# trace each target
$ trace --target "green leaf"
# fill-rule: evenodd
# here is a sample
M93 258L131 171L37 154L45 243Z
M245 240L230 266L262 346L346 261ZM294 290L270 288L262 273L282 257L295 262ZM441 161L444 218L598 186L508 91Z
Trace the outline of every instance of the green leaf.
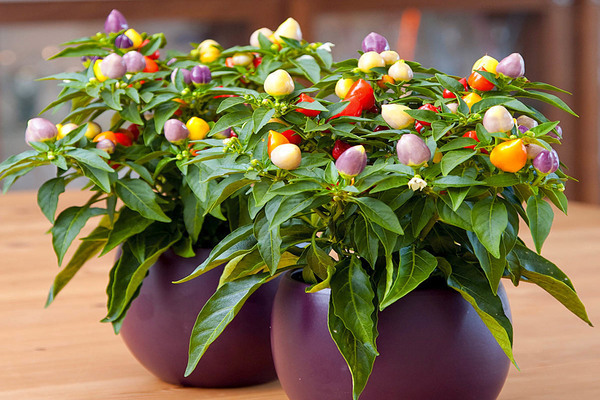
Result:
M175 102L167 102L160 105L156 107L153 118L154 122L155 129L157 133L161 133L163 129L165 122L172 117L179 107L179 103Z
M100 92L101 97L107 106L112 109L120 112L123 108L120 103L120 95L121 91L117 90L113 91L114 90L105 89Z
M432 197L428 196L425 200L420 207L414 207L411 217L412 232L414 237L417 237L434 216L436 213L436 203Z
M62 57L71 57L94 56L105 57L110 53L106 50L101 48L96 44L86 44L74 47L69 47L62 50L58 53L48 58L48 60L51 60Z
M531 196L527 201L527 206L526 210L529 221L529 227L537 252L540 254L543 244L550 232L554 216L554 213L551 206L545 201L537 196Z
M568 201L566 195L562 191L543 188L541 188L542 193L559 209L564 213L567 214L568 206Z
M238 228L229 234L214 247L205 261L201 264L190 274L186 277L175 283L182 283L190 280L233 258L243 252L249 252L257 243L253 237L249 238L253 232L253 225L243 225Z
M466 203L462 202L455 210L446 203L446 201L437 201L437 208L439 219L444 223L451 225L456 226L470 232L473 228L471 221L471 209Z
M183 215L185 228L194 244L197 241L204 222L204 210L200 201L187 185L183 185L181 190L181 194L183 205Z
M215 134L225 130L228 128L234 127L242 125L252 118L249 110L245 110L243 111L238 111L226 114L219 119L211 129L208 135L211 136Z
M497 196L482 199L473 205L471 215L471 219L473 230L476 234L479 240L494 257L500 258L500 244L501 236L508 224L508 214L505 206Z
M458 82L458 80L442 74L435 74L435 76L438 82L446 89L454 93L459 93L464 91L464 87L462 83Z
M120 115L123 119L138 125L144 125L144 122L141 117L138 109L136 104L132 102L124 108L119 112Z
M476 150L468 149L461 149L448 152L443 155L441 162L441 169L444 176L448 175L455 167L463 163L478 153Z
M397 275L389 291L380 302L380 311L392 304L412 291L430 276L437 266L438 262L435 257L425 250L418 250L413 246L405 247L400 250L400 263Z
M333 259L323 250L316 244L315 236L313 235L310 247L308 249L306 255L306 259L308 266L312 272L322 280L321 282L313 285L306 290L307 293L313 293L330 286L331 280L336 269L335 264L335 260Z
M568 278L556 265L530 250L521 244L517 244L514 248L513 252L517 257L522 267L521 271L522 275L532 282L536 284L549 293L573 313L591 326L593 326L589 319L584 305L578 297L572 283Z
M304 181L295 182L282 186L276 187L269 192L275 195L292 195L304 192L320 190L323 189L321 185L313 181Z
M371 228L371 224L364 220L364 216L360 216L354 224L354 229L353 233L354 245L360 257L366 259L373 268L377 262L378 254L379 242L375 233Z
M59 177L46 181L39 189L37 199L38 204L42 212L51 223L54 223L55 219L55 213L58 205L59 195L65 191L65 181L63 177Z
M448 286L460 293L464 299L468 301L473 307L507 356L516 366L512 351L513 333L512 325L509 319L505 314L502 302L499 296L493 294L490 289L488 281L481 270L463 262L459 259L451 259L452 270L447 279Z
M375 338L376 338L373 317L375 310L373 301L375 296L369 276L362 267L360 260L356 257L351 257L348 262L343 261L337 264L336 269L336 274L332 277L331 284L331 297L334 307L335 315L339 317L351 333L359 342L372 348L376 351Z
M507 254L504 250L503 246L500 247L500 257L495 257L489 253L473 232L468 231L466 232L473 249L473 251L479 261L480 265L483 270L490 285L492 291L495 295L503 274L507 263L506 256Z
M142 232L152 224L154 220L141 217L138 213L126 207L122 207L113 228L108 236L106 244L101 254L102 255L107 253L124 242L129 238L137 234Z
M60 213L51 230L53 238L53 247L57 256L59 265L60 265L67 250L70 246L72 242L91 217L103 214L106 212L99 208L90 208L89 206L79 207L74 206L66 209Z
M107 289L109 296L108 314L102 322L114 322L120 319L137 292L150 267L155 263L159 256L178 242L181 237L181 233L175 234L167 230L163 224L155 223L143 232L128 239L121 248L122 252L112 272L111 286Z
M445 176L435 179L431 184L440 188L463 187L470 187L482 184L482 182L475 179L467 176L449 175L450 176Z
M94 240L85 240L81 242L73 256L68 263L56 276L50 289L45 306L49 306L54 300L60 291L66 286L85 263L99 252L105 244L109 230L106 226L108 225L107 220L103 218L103 221L92 231L88 237L94 237Z
M271 218L270 225L273 227L280 225L291 218L298 213L300 213L309 208L315 204L321 203L328 201L329 196L320 196L316 197L309 193L304 192L296 195L288 196L284 197L280 205Z
M223 283L206 303L198 315L191 334L189 356L188 362L184 376L189 376L194 370L198 363L210 344L218 337L237 314L249 296L268 280L269 275L264 273L247 276L234 281Z
M275 113L275 108L259 107L254 112L252 117L254 126L253 131L258 132L268 123Z
M281 256L281 245L282 241L280 233L280 225L271 226L263 211L261 211L255 220L254 225L254 235L258 241L257 243L259 252L262 258L269 269L272 275L276 272Z
M100 188L100 189L106 193L112 192L111 191L109 173L107 171L88 166L88 164L80 163L79 165L84 175Z
M76 160L81 164L85 164L90 167L100 170L108 172L112 172L114 171L99 155L92 151L77 148L69 151L64 154Z
M157 202L157 195L147 183L137 179L122 178L116 181L115 190L120 199L131 209L138 212L141 215L146 218L163 222L171 222L170 218L166 216L160 207Z
M38 152L34 150L28 150L21 153L13 155L9 157L0 164L0 177L7 171L13 167L24 161L28 162L32 161L30 159L37 156Z
M308 57L304 58L298 58L294 60L289 60L304 73L305 77L313 83L317 83L320 79L320 68L316 60L312 57Z
M374 348L358 341L340 318L335 314L333 303L330 302L328 314L328 325L331 336L347 364L351 372L353 387L353 399L358 400L359 396L365 387L372 370L375 359L378 354Z
M352 199L358 204L366 219L388 230L401 235L404 233L396 215L387 204L374 198L366 197L359 197Z
M245 103L247 101L242 97L227 97L220 103L218 108L217 109L217 114L219 114L228 109L237 105Z

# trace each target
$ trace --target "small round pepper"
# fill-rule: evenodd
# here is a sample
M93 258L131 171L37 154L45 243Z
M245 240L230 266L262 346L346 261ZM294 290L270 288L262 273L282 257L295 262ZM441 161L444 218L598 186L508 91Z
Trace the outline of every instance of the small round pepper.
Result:
M494 147L490 155L490 160L492 164L502 171L514 173L522 169L527 164L527 151L522 139L514 139L501 143Z

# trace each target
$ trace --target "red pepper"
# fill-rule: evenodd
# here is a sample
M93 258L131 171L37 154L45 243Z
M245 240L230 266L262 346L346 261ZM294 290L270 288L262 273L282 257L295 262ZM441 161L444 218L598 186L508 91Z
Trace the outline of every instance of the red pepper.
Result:
M485 77L478 72L474 70L468 78L468 83L471 88L481 91L488 91L492 90L495 86L492 82L488 81ZM480 70L485 71L485 67L480 67L479 71Z
M219 95L212 97L216 99L219 98L233 97L237 97L236 95L226 94L222 94L224 95ZM215 86L218 88L222 88L223 86L221 85L219 86Z
M427 110L432 111L436 113L439 113L439 109L431 104L429 103L427 103L418 108L418 110ZM415 124L415 128L417 124L418 123L423 126L427 126L427 127L431 126L431 123L430 122L422 121L416 121Z
M464 136L462 137L471 138L475 140L478 142L480 142L480 141L477 136L477 134L475 130L470 130L472 131L468 131L462 135ZM470 149L475 149L476 145L472 145L468 146L466 146L463 148ZM488 153L487 150L483 149L481 149L482 152L486 154Z
M288 141L293 144L298 145L302 142L302 137L296 132L293 130L289 129L282 132L280 133L284 136L285 136Z
M257 53L256 52L252 62L253 62L253 64L254 68L258 68L258 67L262 62L262 57L260 55L256 55Z
M335 160L337 160L343 152L353 146L341 140L336 140L334 144L334 146L332 150L332 155Z
M316 117L321 112L317 110L312 110L300 108L299 108L295 110L309 117ZM301 102L306 102L311 103L315 101L314 99L305 93L301 93L296 104L300 103Z
M227 57L225 61L225 65L230 68L234 68L233 59L233 57Z
M350 97L354 97L358 99L360 103L363 110L368 110L372 108L375 104L375 100L373 87L369 83L363 79L359 79L351 86L344 100L346 100Z
M155 52L148 56L150 58L154 60L158 59L160 57L160 53L159 50L156 50ZM140 46L140 48L142 48L149 43L150 43L150 41L149 39L145 39Z
M454 93L446 89L444 89L443 94L443 98L455 98L456 96ZM462 78L458 81L463 84L464 88L464 91L468 91L468 87L467 80L466 78Z
M329 120L345 116L357 117L361 116L362 112L362 107L359 99L355 97L346 97L343 101L349 101L349 104L339 113L329 118Z
M146 66L143 71L143 72L152 73L157 72L159 69L159 67L157 63L151 58L147 56L144 56L145 62L146 62Z

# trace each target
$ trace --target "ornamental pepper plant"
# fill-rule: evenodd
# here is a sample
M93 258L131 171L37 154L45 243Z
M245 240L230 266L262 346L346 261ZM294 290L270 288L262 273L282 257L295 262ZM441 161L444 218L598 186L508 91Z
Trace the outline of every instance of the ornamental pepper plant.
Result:
M274 33L265 28L250 37L250 45L224 49L214 40L204 40L185 53L164 50L166 40L163 34L138 33L116 9L106 19L104 32L66 43L65 48L53 57L75 57L83 59L79 72L60 73L43 79L56 81L62 89L57 98L40 113L68 105L69 111L61 122L42 117L31 118L25 130L25 139L32 149L10 157L0 164L0 178L5 192L19 178L38 167L53 165L57 175L40 186L38 194L38 205L51 224L52 243L60 266L65 264L56 277L48 295L48 305L89 259L120 246L120 252L109 274L106 322L111 322L117 332L131 302L137 294L147 272L161 254L170 250L183 257L192 257L197 248L212 248L233 231L250 223L247 194L233 195L253 180L248 177L236 182L237 176L230 177L231 171L249 175L249 163L237 162L237 153L222 150L239 147L240 124L251 112L246 102L247 94L262 92L267 77L278 70L288 85L285 90L296 90L291 76L308 84L317 83L332 68L330 46L303 41L297 21L288 18ZM85 204L71 206L56 215L59 197L72 182L81 177L84 181L84 188L90 195ZM254 114L257 132L273 116L295 108L265 95L264 115ZM93 226L91 233L82 239L70 259L65 261L66 254L85 225ZM320 104L309 105L305 109L323 108ZM221 165L228 165L226 175L220 171ZM283 81L276 80L273 87L280 88Z
M217 169L221 175L218 187L222 199L237 199L246 206L244 221L215 247L208 258L184 282L226 262L220 287L200 312L191 338L188 374L192 371L208 346L220 333L252 292L276 275L291 269L301 269L308 293L331 288L328 322L331 333L353 376L354 398L358 397L365 386L377 354L377 314L423 284L435 281L455 290L471 304L512 362L513 329L497 293L502 278L514 284L537 284L585 322L590 322L570 280L557 266L539 254L553 222L553 206L567 212L564 184L569 178L562 170L554 147L563 136L557 121L550 121L528 101L534 99L576 115L555 93L563 91L548 84L531 81L524 76L524 59L516 53L499 62L486 55L464 74L473 78L451 76L413 61L401 60L381 35L371 34L364 41L360 57L335 63L331 72L319 80L300 81L279 70L265 77L264 88L222 89L223 93L241 96L224 99L217 108L222 114L212 131L232 128L237 135L226 142L207 142L202 155L186 162L206 174ZM519 236L520 230L530 230L535 249L529 249ZM297 134L298 140L292 144L285 132Z

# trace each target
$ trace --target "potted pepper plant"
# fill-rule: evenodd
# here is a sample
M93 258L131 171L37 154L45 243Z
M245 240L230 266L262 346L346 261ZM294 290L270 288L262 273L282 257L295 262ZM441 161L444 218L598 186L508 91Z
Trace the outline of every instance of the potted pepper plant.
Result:
M359 58L339 61L332 72L317 82L297 82L284 70L273 71L264 81L264 90L222 90L242 97L229 99L220 104L219 130L228 122L238 135L224 142L206 142L205 154L189 162L202 168L209 157L222 176L223 197L246 198L249 217L217 245L203 263L181 282L189 281L226 262L218 289L199 313L191 338L187 374L192 372L209 346L254 291L277 275L284 273L273 310L272 344L278 377L290 399L358 399L405 398L417 399L448 398L494 399L498 396L513 358L513 335L510 312L501 281L538 285L587 323L591 324L570 280L557 266L539 254L552 225L553 206L565 213L568 207L563 184L570 178L562 171L555 146L563 136L557 121L550 121L527 100L535 99L574 115L574 111L553 93L561 89L525 78L525 60L516 52L499 61L487 55L477 61L464 79L403 59L375 32L364 38ZM529 249L518 234L521 228L530 230L535 249ZM262 47L268 37L259 35ZM286 40L294 48L301 44Z
M70 104L70 111L58 125L43 117L32 118L28 123L24 138L32 149L11 157L0 164L0 175L6 191L20 177L40 166L54 165L57 175L40 186L38 194L38 205L51 224L52 243L60 266L84 226L95 224L95 228L82 240L55 279L48 296L48 305L89 259L118 248L118 254L109 275L106 322L112 323L116 333L120 332L133 354L153 373L167 382L200 386L236 386L260 383L276 378L271 356L269 332L271 307L276 284L269 285L250 299L237 326L227 330L215 348L192 376L184 377L190 331L198 311L218 286L220 272L178 287L171 282L185 277L231 232L248 223L247 195L233 195L237 188L211 159L215 158L214 150L235 136L235 115L245 110L242 96L247 91L261 89L265 78L276 69L284 69L296 76L316 83L331 66L331 55L319 45L303 42L298 24L291 18L273 32L264 28L252 36L250 45L225 50L214 40L204 40L187 53L165 51L166 40L163 34L138 33L116 9L105 19L104 32L66 43L65 48L53 57L82 57L83 65L79 72L61 73L44 79L57 81L63 90L42 112ZM86 204L70 206L56 215L59 197L70 183L79 177L88 180L83 189L91 194ZM218 118L223 108L229 109L228 118ZM276 45L264 37L272 34ZM201 156L202 164L191 161Z

